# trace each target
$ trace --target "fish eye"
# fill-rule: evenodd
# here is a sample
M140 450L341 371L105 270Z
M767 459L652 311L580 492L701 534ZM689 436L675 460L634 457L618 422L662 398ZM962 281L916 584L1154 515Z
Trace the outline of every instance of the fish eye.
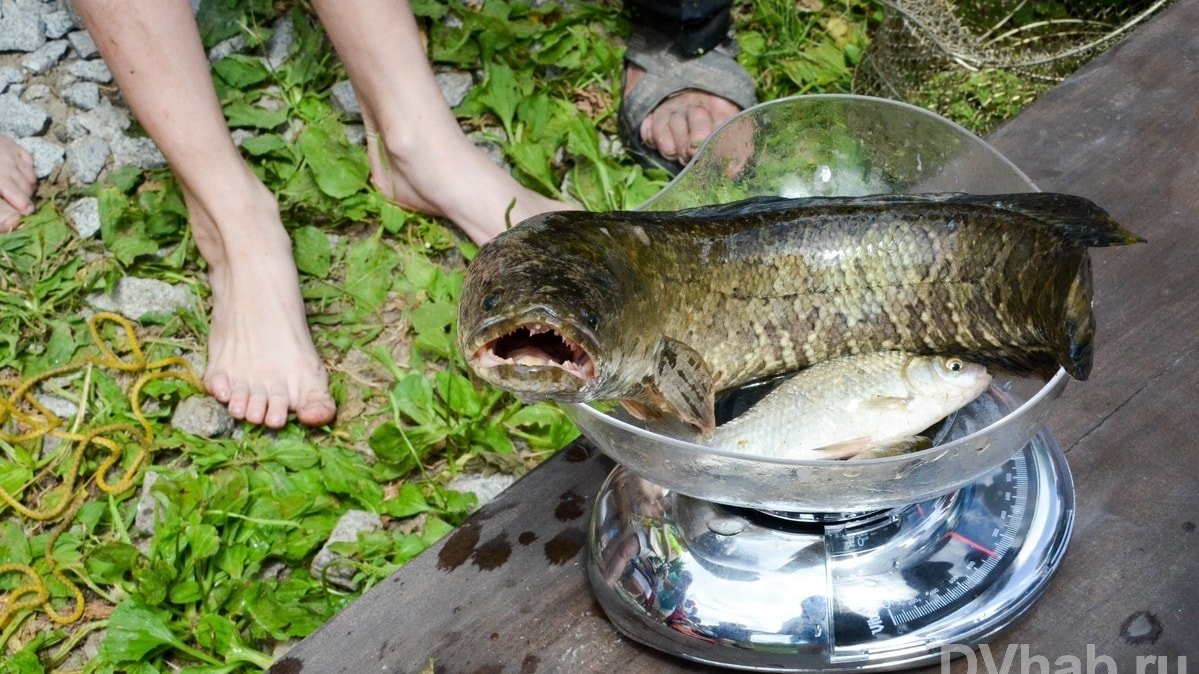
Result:
M503 294L503 290L496 290L482 300L482 307L485 311L489 311L495 308L499 303Z
M962 359L954 357L945 359L945 368L951 372L959 372L965 369L965 363Z
M599 321L598 317L588 308L584 307L580 309L580 316L589 328L593 330L597 328Z

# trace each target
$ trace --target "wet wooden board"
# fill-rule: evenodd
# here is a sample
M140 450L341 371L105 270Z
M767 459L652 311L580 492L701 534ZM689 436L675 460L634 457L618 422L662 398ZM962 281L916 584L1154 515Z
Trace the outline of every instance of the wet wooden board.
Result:
M998 668L1011 646L1010 672L1041 671L1040 655L1050 670L1123 674L1182 671L1180 657L1190 656L1192 672L1199 669L1199 445L1194 438L1199 419L1199 64L1199 0L1176 4L996 131L989 140L1045 190L1074 193L1094 199L1149 243L1126 249L1095 251L1097 345L1091 381L1069 384L1048 425L1067 453L1078 491L1076 529L1066 560L1045 595L1026 616L989 647ZM585 533L592 499L613 463L580 442L523 478L456 532L375 587L275 664L273 673L398 672L478 673L557 672L713 672L721 670L674 659L622 638L606 620L589 591L584 566ZM1144 611L1162 628L1154 643L1135 644L1121 634L1124 622ZM987 672L981 655L953 662L954 672Z

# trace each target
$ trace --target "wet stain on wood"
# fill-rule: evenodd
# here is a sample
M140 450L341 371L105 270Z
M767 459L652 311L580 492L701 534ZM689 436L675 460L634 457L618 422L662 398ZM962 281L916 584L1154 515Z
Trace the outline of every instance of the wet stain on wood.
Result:
M459 527L447 540L445 544L438 554L437 568L447 572L455 570L470 558L480 538L480 529L468 522Z
M267 671L267 674L298 674L303 671L303 663L299 659L292 657L285 657L275 662Z
M585 461L593 456L594 450L590 447L581 443L576 442L565 449L562 454L566 461L573 463L577 463Z
M1163 626L1154 614L1147 611L1140 611L1128 617L1121 626L1120 634L1128 644L1152 644L1156 642L1163 630Z
M545 544L545 554L548 561L553 565L561 565L567 563L576 556L583 547L586 541L586 537L582 529L572 527L562 531Z
M560 521L570 521L583 516L586 512L585 508L586 498L577 494L572 490L563 493L560 497L560 502L555 511L555 517Z
M482 570L491 571L500 567L509 559L512 549L505 533L501 532L500 534L478 546L473 552L472 559L475 565Z

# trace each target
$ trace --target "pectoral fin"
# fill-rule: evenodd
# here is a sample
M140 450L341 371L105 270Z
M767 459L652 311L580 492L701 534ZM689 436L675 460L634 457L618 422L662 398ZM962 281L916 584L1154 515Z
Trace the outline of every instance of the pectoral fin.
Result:
M677 417L699 428L706 437L715 430L714 393L713 377L706 363L700 354L689 346L675 339L663 336L656 343L653 356L654 368L653 380L644 382L645 389L650 401L664 412Z
M853 460L859 460L874 459L901 455L915 452L932 447L932 442L929 438L922 436L911 436L874 446L849 458Z
M915 400L910 396L903 397L895 396L876 396L863 401L862 407L866 409L880 413L903 411Z

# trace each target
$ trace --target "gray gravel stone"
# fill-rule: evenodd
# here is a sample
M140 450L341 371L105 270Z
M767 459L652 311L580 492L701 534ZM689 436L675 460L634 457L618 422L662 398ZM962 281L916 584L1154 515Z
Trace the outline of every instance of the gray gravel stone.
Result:
M78 414L78 406L76 402L51 394L36 394L35 397L40 404L47 410L62 419L72 419Z
M231 434L236 425L234 420L229 414L225 406L210 396L192 396L181 401L174 410L170 422L173 427L195 436L205 438L225 437Z
M69 103L82 110L90 110L99 105L100 97L99 85L94 82L86 81L77 83L65 88L61 92L61 97Z
M330 90L331 102L335 110L348 119L353 120L362 120L361 110L352 86L348 80L343 80L333 84Z
M344 127L344 134L346 138L351 144L358 145L364 145L366 140L366 133L364 125L360 124L346 124Z
M0 93L6 92L7 87L12 84L24 82L25 77L19 68L12 66L2 66L0 69Z
M48 42L36 50L28 54L21 59L21 65L27 70L36 74L41 74L58 64L69 49L70 44L65 38Z
M462 103L474 85L472 76L468 73L459 71L449 70L438 72L435 76L442 93L450 107L456 107Z
M91 59L98 55L98 50L93 39L88 32L82 30L72 32L67 35L68 40L74 49L77 56L82 59Z
M97 197L83 197L73 202L64 209L64 213L82 239L89 239L98 233L101 225L100 221L98 201Z
M294 42L295 28L291 15L287 15L276 21L272 28L273 32L266 46L266 58L268 66L273 70L277 70L287 58L289 50Z
M488 129L476 131L467 135L473 144L480 148L487 157L495 164L506 171L510 171L511 167L504 156L502 146L493 139L496 137L501 137L505 135L502 129Z
M63 164L65 153L65 147L40 137L17 138L17 143L33 155L35 173L40 180L49 176Z
M244 51L246 47L246 42L244 36L238 35L221 42L212 47L208 53L208 59L210 63L215 63L230 55Z
M235 129L231 131L231 138L235 146L240 147L247 140L256 136L255 133L246 129Z
M95 182L104 168L111 154L108 144L98 136L88 135L70 142L67 147L66 159L74 174L79 181L84 184L91 184Z
M382 522L378 515L366 511L350 510L341 517L324 545L314 558L310 566L310 573L317 578L322 578L330 584L351 592L358 588L358 583L354 581L355 569L344 556L331 551L328 546L332 543L345 542L356 542L359 534L378 530L382 528Z
M74 16L68 11L59 9L54 11L48 12L42 16L45 29L45 34L48 39L56 40L65 36L78 27Z
M101 83L110 83L112 80L112 75L106 64L101 59L91 59L89 60L77 60L72 62L66 66L66 71L70 74L81 79Z
M50 121L50 115L45 109L39 106L26 104L19 99L15 93L0 94L0 132L15 138L40 135L48 128Z
M113 106L108 99L104 99L98 106L91 110L70 117L65 123L65 127L69 135L73 138L80 138L89 134L94 134L108 141L123 135L123 131L131 126L131 121L127 112Z
M53 91L49 86L43 83L37 83L29 85L25 88L21 95L23 101L27 103L32 103L36 101L40 101L52 95Z
M108 143L115 162L119 166L132 166L143 169L153 169L166 167L166 160L151 139L144 137L131 137L123 135L118 135L109 139Z
M0 19L0 52L32 52L42 46L46 40L43 20L40 14L14 3L3 3L3 15Z
M471 474L460 474L455 476L448 482L447 487L453 491L474 493L478 501L478 508L494 500L503 491L515 482L515 476L500 474L493 475Z
M136 320L148 313L166 314L170 315L192 303L193 299L191 291L186 286L175 286L159 280L134 277L122 277L115 285L112 295L94 294L88 300L92 307L101 311L115 311L132 320Z
M152 489L156 482L161 478L161 474L153 471L146 471L143 477L142 487L136 510L132 531L140 536L148 537L153 535L157 520L164 516L164 508L153 495Z

